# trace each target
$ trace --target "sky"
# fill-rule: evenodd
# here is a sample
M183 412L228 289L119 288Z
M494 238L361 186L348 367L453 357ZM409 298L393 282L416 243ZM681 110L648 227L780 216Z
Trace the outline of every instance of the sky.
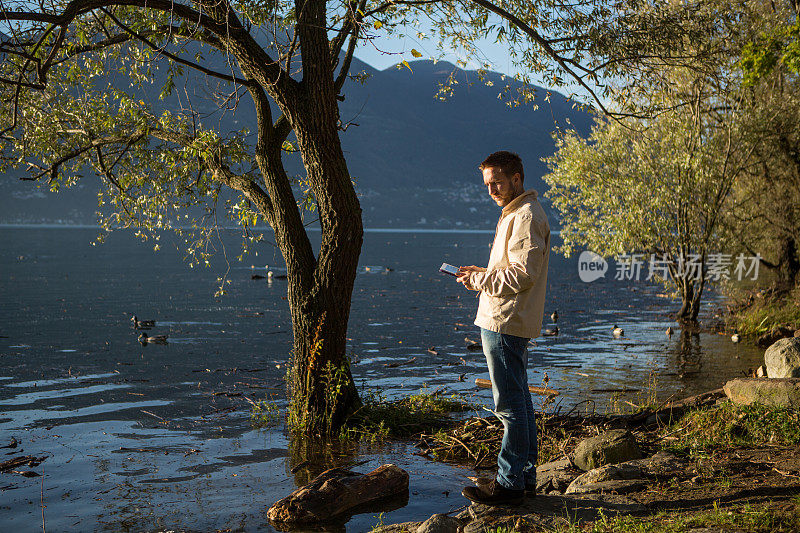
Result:
M376 37L370 42L359 45L355 53L355 57L377 69L382 70L396 65L404 60L408 61L435 58L457 64L458 59L465 59L464 55L452 50L443 54L437 50L437 41L432 39L420 39L415 36L395 37ZM504 44L499 44L490 39L484 39L478 43L478 47L484 57L492 66L490 70L511 76L519 72L515 67L508 53L508 47ZM577 99L585 103L594 104L587 92L575 82L567 86L556 89L560 94L568 95L572 92L576 95ZM550 88L549 84L539 76L532 74L531 78L535 84L545 88ZM466 70L474 70L484 66L473 60L468 60ZM413 48L423 55L419 58L414 58L411 52Z
M452 50L440 58L440 52L436 49L437 42L429 39L422 40L408 35L402 38L384 36L375 38L372 42L361 45L354 54L359 59L378 69L382 70L399 63L403 60L411 61L415 59L410 52L412 47L423 54L422 59L430 59L434 57L456 64L457 60L462 59L463 55ZM507 46L485 39L479 43L479 48L483 54L493 66L492 70L509 75L514 75L514 67L509 57ZM468 69L472 70L482 66L472 60L468 65Z

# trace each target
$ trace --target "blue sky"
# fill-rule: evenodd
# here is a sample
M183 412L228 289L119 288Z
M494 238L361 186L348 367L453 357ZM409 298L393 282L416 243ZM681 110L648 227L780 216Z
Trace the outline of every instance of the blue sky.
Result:
M355 53L357 58L375 68L381 70L391 67L405 60L410 62L415 59L411 53L412 48L418 50L422 55L419 59L429 59L434 58L444 60L454 64L460 59L464 59L464 55L452 50L443 54L437 50L437 41L433 39L420 39L415 36L395 37L388 37L375 37L371 42L360 44ZM508 46L504 44L499 44L490 39L484 39L477 44L482 55L492 66L490 70L511 76L519 72L515 67L508 54ZM593 101L585 90L577 84L573 82L564 87L559 87L556 91L567 96L573 91L577 100L594 105ZM533 83L542 87L550 88L549 84L539 76L531 75ZM473 70L482 66L476 61L470 59L467 63L467 70Z
M365 43L358 48L355 54L359 59L378 69L382 70L405 60L410 61L415 59L410 52L413 47L424 55L421 59L429 59L433 57L445 60L454 64L464 57L452 50L441 57L434 40L427 39L423 40L410 36L401 38L393 37L377 37L370 43ZM490 40L484 40L479 43L479 49L486 58L493 66L492 70L513 76L515 69L508 55L508 46L498 44ZM474 69L480 66L474 60L468 63L468 69Z

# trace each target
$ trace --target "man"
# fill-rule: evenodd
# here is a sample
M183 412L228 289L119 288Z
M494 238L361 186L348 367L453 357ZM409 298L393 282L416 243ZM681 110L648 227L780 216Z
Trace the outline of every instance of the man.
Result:
M480 166L489 194L502 209L487 268L468 266L460 267L459 281L469 290L481 291L475 324L481 328L481 338L491 380L496 414L504 426L503 440L498 457L498 474L491 484L465 488L461 493L473 502L491 505L518 504L522 502L526 491L535 495L537 451L537 431L527 377L527 345L529 340L539 336L542 325L550 246L550 230L548 221L533 189L525 191L523 166L519 155L501 150L490 155Z

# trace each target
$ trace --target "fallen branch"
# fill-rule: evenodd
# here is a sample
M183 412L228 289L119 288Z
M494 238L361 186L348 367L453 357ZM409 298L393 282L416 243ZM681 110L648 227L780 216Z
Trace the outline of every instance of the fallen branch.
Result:
M555 390L544 387L529 385L528 388L531 393L541 395L553 396L557 396L561 393ZM479 378L476 378L475 383L479 388L491 388L492 384L491 380Z

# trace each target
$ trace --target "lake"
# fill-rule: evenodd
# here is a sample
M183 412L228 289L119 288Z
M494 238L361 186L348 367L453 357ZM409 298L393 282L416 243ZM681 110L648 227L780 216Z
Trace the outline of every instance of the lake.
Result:
M369 531L380 519L387 523L424 519L433 513L465 506L460 490L472 470L430 462L413 454L414 446L405 443L312 450L291 444L283 428L253 429L248 399L286 406L283 378L292 344L285 280L250 279L253 274L266 275L266 264L280 272L281 255L267 242L239 263L236 232L226 233L210 268L189 269L169 234L162 238L160 253L127 231L114 232L103 245L91 246L98 230L90 227L1 227L0 236L0 447L16 439L18 447L0 449L6 459L22 454L47 458L34 469L40 477L0 473L0 522L16 532L49 530L132 531L167 529L273 531L266 519L267 507L309 479L310 471L290 472L305 458L315 458L312 472L328 466L358 464L362 472L392 461L411 473L408 505L388 512L357 515L346 524L347 531ZM530 345L529 382L539 386L545 377L561 394L549 409L607 412L613 399L640 403L655 387L659 398L684 397L715 388L764 362L762 350L730 342L729 337L705 333L664 335L678 302L665 295L662 287L642 281L616 281L611 274L589 284L578 279L577 259L551 254L550 261L546 315L558 309L560 335L535 339ZM471 326L478 300L450 277L438 273L439 264L486 264L493 232L367 230L353 297L348 344L356 384L392 398L425 390L457 391L488 407L491 392L474 388L475 378L488 378L482 354L467 351L465 338L480 340L476 327ZM140 345L130 317L158 321L150 334L169 334L168 345ZM215 298L216 279L226 273L230 283L224 296ZM713 315L720 298L710 292L702 313ZM615 323L624 328L626 336L616 340L611 332Z

